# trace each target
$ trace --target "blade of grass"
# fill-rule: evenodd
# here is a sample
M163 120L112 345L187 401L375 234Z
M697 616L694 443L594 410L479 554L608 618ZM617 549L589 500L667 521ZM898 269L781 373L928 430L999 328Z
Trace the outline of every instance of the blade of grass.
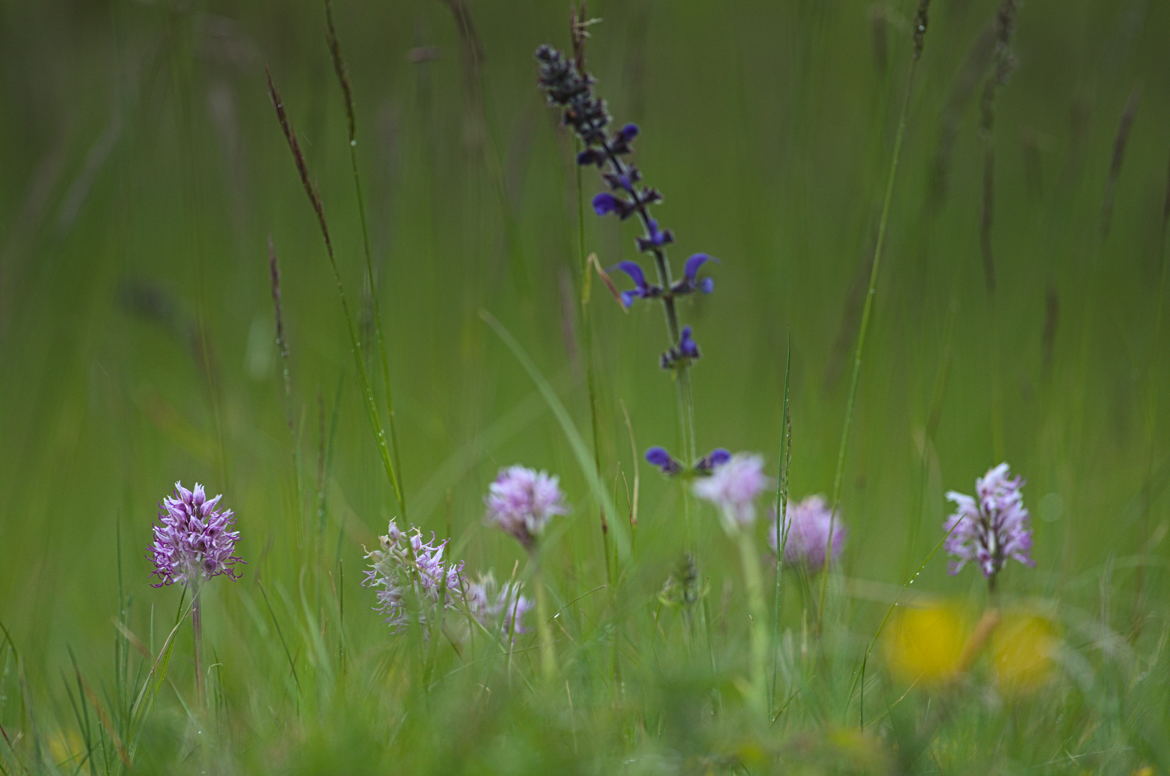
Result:
M480 317L491 327L513 354L537 387L562 428L574 455L594 495L606 513L612 515L617 513L610 495L599 475L587 446L564 405L522 347L499 320L486 311L480 310ZM611 529L620 559L627 560L630 551L629 538L621 521L611 521Z
M291 153L304 189L317 218L341 306L371 428L386 475L394 491L400 509L404 510L403 494L372 388L362 351L354 317L351 311L336 259L322 203L310 176L306 162L270 71L266 68L268 91L279 123Z

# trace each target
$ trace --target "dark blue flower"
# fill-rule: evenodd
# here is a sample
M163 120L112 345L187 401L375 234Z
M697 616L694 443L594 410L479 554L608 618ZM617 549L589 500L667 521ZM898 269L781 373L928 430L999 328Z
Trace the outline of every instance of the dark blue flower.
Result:
M713 260L707 254L699 253L691 256L684 265L684 277L672 286L672 293L678 295L696 292L711 293L714 288L714 280L708 277L699 278L698 273L702 265L708 261Z
M657 220L648 217L646 222L647 234L645 237L637 237L637 243L640 251L645 251L655 250L673 242L673 233L668 229L659 229Z
M645 454L645 459L651 464L661 469L663 473L672 476L680 473L684 470L682 464L673 458L668 451L661 447L656 446L648 449Z
M622 261L616 267L627 274L635 284L635 289L621 292L621 299L624 307L629 308L635 300L640 298L647 299L658 297L662 294L662 288L648 284L641 268L637 263L630 261Z

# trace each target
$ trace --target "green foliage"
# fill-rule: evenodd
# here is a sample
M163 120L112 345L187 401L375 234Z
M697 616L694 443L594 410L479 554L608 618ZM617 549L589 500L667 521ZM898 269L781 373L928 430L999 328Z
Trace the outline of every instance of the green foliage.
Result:
M648 445L679 446L673 387L655 364L665 344L657 309L624 311L581 269L593 251L604 268L633 257L633 233L581 210L571 142L537 92L532 50L544 40L564 47L568 9L556 3L336 1L333 14L354 94L355 147L319 7L265 3L0 2L0 167L0 774L211 773L1093 773L1170 772L1167 625L1169 496L1166 193L1170 6L1162 3L1028 2L1018 7L1010 79L996 88L993 132L981 134L980 95L992 71L996 0L934 2L886 220L881 217L910 58L914 4L778 3L748 12L723 3L641 1L596 5L585 56L615 116L639 123L638 165L668 197L659 210L678 237L676 256L704 250L719 258L716 293L683 300L704 352L692 373L698 447L783 453L785 497L833 492L862 305L872 303L839 492L848 538L842 567L825 582L788 570L777 585L760 521L757 540L777 623L768 622L769 721L745 700L753 661L740 555L706 507L693 506L694 542L683 536L683 493L638 458ZM975 573L949 577L938 547L948 488L969 492L975 477L1004 458L1026 477L1038 568L1011 567L1000 580L1003 602L1045 614L1060 632L1052 680L1033 696L1001 693L987 652L946 688L906 687L884 665L878 633L895 603L939 596L979 613L987 591ZM560 474L574 513L555 525L541 562L557 662L553 680L542 677L536 627L510 647L480 630L388 633L360 582L364 556L399 505L384 462L390 460L414 524L452 538L452 555L503 580L526 573L522 549L482 524L482 496L499 467L519 462ZM203 481L239 514L244 579L208 584L203 603L207 707L195 703L188 606L178 589L151 590L145 553L156 504L176 479ZM265 63L276 78L323 204L373 400L367 403L319 231L264 89ZM280 260L291 401L286 401L269 284L268 235ZM688 610L664 587L688 546L696 547L702 601ZM985 158L994 150L993 292L985 284ZM388 425L391 380L394 428L382 455L371 439L369 409ZM866 294L879 221L886 241L873 296Z

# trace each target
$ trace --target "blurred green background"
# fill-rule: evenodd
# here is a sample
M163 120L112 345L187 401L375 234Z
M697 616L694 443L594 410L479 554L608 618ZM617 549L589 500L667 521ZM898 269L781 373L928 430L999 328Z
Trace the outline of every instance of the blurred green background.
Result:
M99 684L114 657L116 617L144 632L172 616L179 592L150 590L145 552L157 503L176 479L203 482L239 514L245 579L215 585L207 628L239 693L249 672L259 585L293 594L303 585L316 529L320 448L326 447L322 570L344 601L348 643L373 655L388 639L358 582L362 553L396 510L371 438L323 245L264 89L269 66L319 185L351 303L368 312L344 113L317 3L45 2L0 4L0 618L24 657L31 697L60 708L69 649ZM1023 475L1034 519L1036 571L1010 567L1003 584L1015 593L1051 599L1133 639L1165 633L1169 364L1164 263L1170 128L1170 3L1029 0L1017 11L1011 79L996 94L994 132L980 133L980 98L994 59L994 0L936 0L911 103L844 478L845 588L903 584L941 538L945 489L971 490L974 478L1002 459ZM463 5L337 1L335 15L356 98L361 171L390 360L410 521L453 538L460 558L505 575L523 558L510 539L482 525L482 495L499 466L520 462L559 473L575 509L549 558L560 601L584 596L606 580L595 504L561 430L520 365L479 316L488 310L525 346L591 441L579 296L582 281L574 145L535 85L534 47L569 43L565 3L476 0ZM682 305L704 354L694 371L699 445L778 454L786 351L791 341L794 496L831 490L857 329L910 55L911 3L793 1L765 5L636 0L592 3L587 62L616 120L641 125L636 158L648 182L667 196L656 215L676 233L675 262L699 250L717 256L715 293ZM641 475L632 589L651 599L683 549L678 492L634 455L653 443L678 449L673 390L656 357L667 346L659 311L643 303L625 314L595 281L588 310L594 345L602 474L623 509ZM304 500L298 505L276 350L266 240L280 256ZM634 226L585 214L585 247L606 266L633 257ZM700 513L714 608L739 577L712 514ZM980 244L987 149L994 149L994 291L987 288ZM936 555L916 585L978 601L983 585L971 572L951 579ZM835 611L865 642L885 608L857 593ZM585 197L602 185L585 170Z

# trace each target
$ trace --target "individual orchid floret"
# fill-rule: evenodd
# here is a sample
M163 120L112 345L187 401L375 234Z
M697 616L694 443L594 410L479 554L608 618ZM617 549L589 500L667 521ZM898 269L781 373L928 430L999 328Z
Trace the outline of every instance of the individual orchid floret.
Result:
M1007 463L1001 463L976 480L974 497L952 491L946 494L948 500L955 504L956 510L945 523L947 534L945 549L954 559L950 565L950 573L955 574L969 562L976 562L992 585L1009 558L1028 566L1036 565L1030 555L1032 540L1029 511L1023 505L1021 489L1024 481L1019 477L1011 477Z
M664 352L660 359L661 368L668 369L673 368L684 362L688 362L699 358L701 354L692 334L692 327L686 325L681 331L678 345Z
M567 514L568 509L556 476L517 465L502 470L490 486L485 502L487 506L487 522L495 524L518 540L528 550L533 550L538 537L551 516Z
M528 632L524 625L524 615L534 607L533 602L522 594L522 585L518 580L498 585L493 575L489 572L466 586L465 597L469 612L484 628L490 631L499 630L504 636Z
M846 531L838 516L834 516L823 496L815 495L787 507L779 536L775 521L770 525L769 542L774 552L781 554L785 563L802 566L810 573L816 573L825 567L827 553L830 563L837 562L843 547Z
M148 549L148 556L155 566L152 574L161 580L153 587L160 587L177 583L196 585L209 578L222 575L238 579L235 564L245 562L234 551L240 536L239 532L232 529L236 521L235 513L229 509L216 509L223 495L208 498L203 485L196 482L193 490L188 490L177 481L173 495L162 499L159 512L159 524L153 528L154 542Z
M726 529L730 534L752 525L756 518L755 501L761 493L770 487L771 481L763 472L763 457L758 455L741 453L733 455L724 463L714 468L710 475L696 480L693 486L695 495L714 504L720 511Z
M709 277L699 277L698 273L703 264L713 259L706 254L699 253L691 256L684 265L684 276L671 287L671 294L680 295L697 292L708 294L714 290L714 280Z
M392 630L399 630L411 621L410 610L417 606L416 619L421 624L429 622L437 610L458 610L463 600L462 562L453 562L443 558L449 539L437 542L433 532L429 541L424 540L420 528L412 527L404 531L391 519L386 535L379 537L379 548L365 553L371 564L361 584L375 590L378 603L375 610L383 614Z

